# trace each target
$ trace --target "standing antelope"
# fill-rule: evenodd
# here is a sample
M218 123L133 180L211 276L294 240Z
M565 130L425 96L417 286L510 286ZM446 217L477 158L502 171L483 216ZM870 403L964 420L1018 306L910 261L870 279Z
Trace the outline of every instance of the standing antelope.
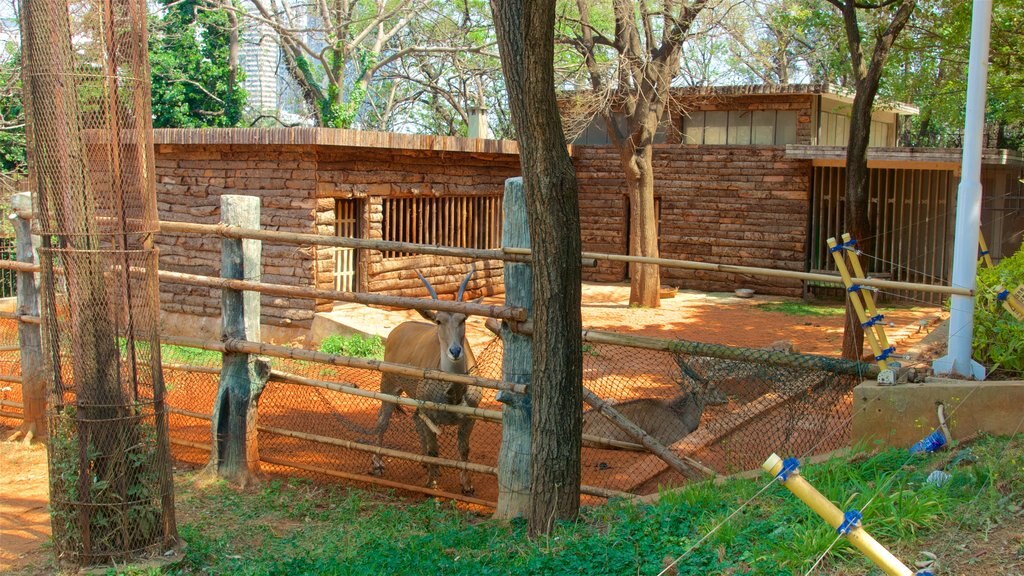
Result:
M466 314L419 310L420 315L432 323L412 321L404 322L392 330L385 343L384 360L457 374L467 374L476 365L473 353L465 339ZM477 407L482 396L478 387L444 381L412 378L389 374L382 374L381 393L396 395L404 393L414 399L439 403ZM449 412L417 408L413 416L424 455L438 457L438 426L458 425L457 443L460 460L469 461L469 438L475 422L469 417ZM378 446L382 446L384 435L396 406L390 403L383 403L378 414L376 430ZM463 493L469 495L475 492L469 473L460 469L460 477ZM428 476L427 487L437 487L438 466L426 464ZM461 283L455 301L461 301L468 283L476 271L474 266ZM372 475L382 475L384 468L383 461L376 453L373 457ZM439 299L433 286L416 270L418 276L434 300Z

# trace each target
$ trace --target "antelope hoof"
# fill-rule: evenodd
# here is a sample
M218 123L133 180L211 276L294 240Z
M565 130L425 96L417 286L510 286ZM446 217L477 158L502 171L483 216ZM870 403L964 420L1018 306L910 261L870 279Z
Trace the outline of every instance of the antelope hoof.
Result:
M462 494L466 496L471 496L475 495L475 487L471 485L469 486L463 486L462 490Z
M429 479L426 483L425 487L432 489L437 489L438 487L438 483L436 479Z

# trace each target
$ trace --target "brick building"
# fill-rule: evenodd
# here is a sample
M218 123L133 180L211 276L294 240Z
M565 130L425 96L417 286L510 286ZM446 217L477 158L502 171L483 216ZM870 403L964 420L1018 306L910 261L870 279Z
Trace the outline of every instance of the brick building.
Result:
M158 202L161 219L213 223L219 221L219 194L251 194L262 198L262 225L267 229L491 249L500 246L503 181L520 173L515 142L309 128L286 129L160 130L155 131ZM805 87L745 88L675 98L687 107L675 109L654 156L661 256L665 257L796 270L829 269L829 261L820 255L824 238L842 231L843 148L817 144L832 141L843 131L841 96ZM868 152L880 260L875 270L899 279L926 281L948 277L959 151L877 147ZM376 251L263 244L263 280L276 283L419 296L423 292L414 270L422 271L442 294L454 292L469 265L456 259ZM628 233L628 202L616 152L598 142L592 128L571 147L580 187L583 246L586 251L626 253ZM1016 153L986 154L984 225L995 255L1020 245L1022 158ZM182 331L199 326L214 330L220 309L219 291L166 283L160 287L164 312ZM220 239L164 234L158 238L163 269L210 275L219 275ZM796 295L813 288L794 281L681 270L663 270L665 284L705 290L730 290L741 285L769 293ZM316 313L331 308L330 302L263 296L264 325L297 333L308 330ZM501 262L480 262L470 292L473 296L501 291ZM583 272L587 281L623 281L629 272L624 264L604 262ZM899 120L895 111L878 115L886 139L875 143L893 145Z

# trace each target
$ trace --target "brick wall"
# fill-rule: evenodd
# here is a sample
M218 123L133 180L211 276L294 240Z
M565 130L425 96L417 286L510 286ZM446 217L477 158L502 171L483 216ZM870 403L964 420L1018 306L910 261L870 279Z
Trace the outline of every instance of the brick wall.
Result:
M175 145L161 144L156 146L156 177L159 215L161 220L182 221L212 224L220 221L220 194L254 195L261 198L261 225L263 229L310 233L314 232L316 173L315 150L307 146L274 146L271 152L266 147L233 145ZM161 269L212 276L220 276L221 239L210 236L161 234L157 238ZM308 248L264 243L262 249L262 280L269 283L309 286L315 282L314 266L315 252ZM221 303L220 290L162 282L160 292L163 311L213 317L220 317ZM309 328L313 317L312 300L263 295L261 300L263 323L277 326Z
M340 198L362 199L365 203L362 237L373 239L383 239L383 197L436 197L503 196L505 179L519 175L518 155L426 150L389 150L341 147L323 147L318 152L317 229L320 234L334 234L334 200ZM384 258L378 250L360 250L357 258L361 289L368 292L421 297L425 295L424 287L414 273L418 269L431 283L439 294L454 294L470 266L464 259L427 256ZM467 290L467 299L501 291L502 261L477 261L477 272ZM322 249L317 264L319 286L329 288L333 280L333 253ZM328 308L330 303L321 301L319 308Z
M704 146L700 147L669 145L656 147L654 159L656 197L661 200L660 241L662 257L803 271L809 201L810 161L786 160L782 147ZM608 148L576 147L574 155L581 196L581 221L584 251L625 253L627 249L626 193L616 152ZM797 295L801 292L801 281L747 277L715 272L662 269L663 283L687 288L714 291L728 291L738 287L750 287L766 293ZM595 281L620 281L626 277L625 264L601 262L596 269L584 269L584 279Z

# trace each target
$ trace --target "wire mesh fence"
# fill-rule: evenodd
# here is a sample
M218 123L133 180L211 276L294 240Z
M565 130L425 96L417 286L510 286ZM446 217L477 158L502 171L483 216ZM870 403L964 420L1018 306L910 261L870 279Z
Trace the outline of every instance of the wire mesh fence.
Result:
M155 190L146 31L146 3L139 0L39 0L25 3L20 14L28 153L34 186L32 232L41 238L41 330L49 393L48 404L50 500L55 554L62 564L89 565L116 562L164 552L176 543L171 475L158 340L157 254L151 247L152 234L158 231Z
M739 360L605 344L586 344L584 350L584 385L680 456L692 457L723 475L755 468L772 451L815 455L849 443L848 422L852 407L852 389L859 379L844 362L821 357L792 355L789 367L770 364L773 355L762 350L739 351ZM367 476L372 468L370 451L376 442L373 430L382 401L282 380L281 374L357 387L360 391L379 392L380 373L306 362L273 359L275 374L259 402L260 454L265 470L293 473L297 470L327 476L323 471ZM629 448L638 442L603 416L582 405L584 423L583 484L633 494L653 493L659 486L681 485L687 480L647 451ZM197 465L206 462L210 433L209 415L217 385L218 355L204 353L187 361L192 366L165 364L176 456ZM495 467L501 440L500 421L479 420L471 433L470 463ZM412 407L395 416L384 437L383 447L413 455L423 454ZM421 462L386 455L384 479L419 487L428 480ZM473 374L500 379L502 344L497 338L476 354L478 364ZM497 498L497 483L491 475L473 472L477 498L490 502ZM458 461L455 427L441 427L439 457ZM454 494L459 490L459 470L443 467L438 488ZM493 390L482 390L481 409L501 410ZM345 446L324 444L323 438L352 444ZM625 448L608 448L609 439Z

